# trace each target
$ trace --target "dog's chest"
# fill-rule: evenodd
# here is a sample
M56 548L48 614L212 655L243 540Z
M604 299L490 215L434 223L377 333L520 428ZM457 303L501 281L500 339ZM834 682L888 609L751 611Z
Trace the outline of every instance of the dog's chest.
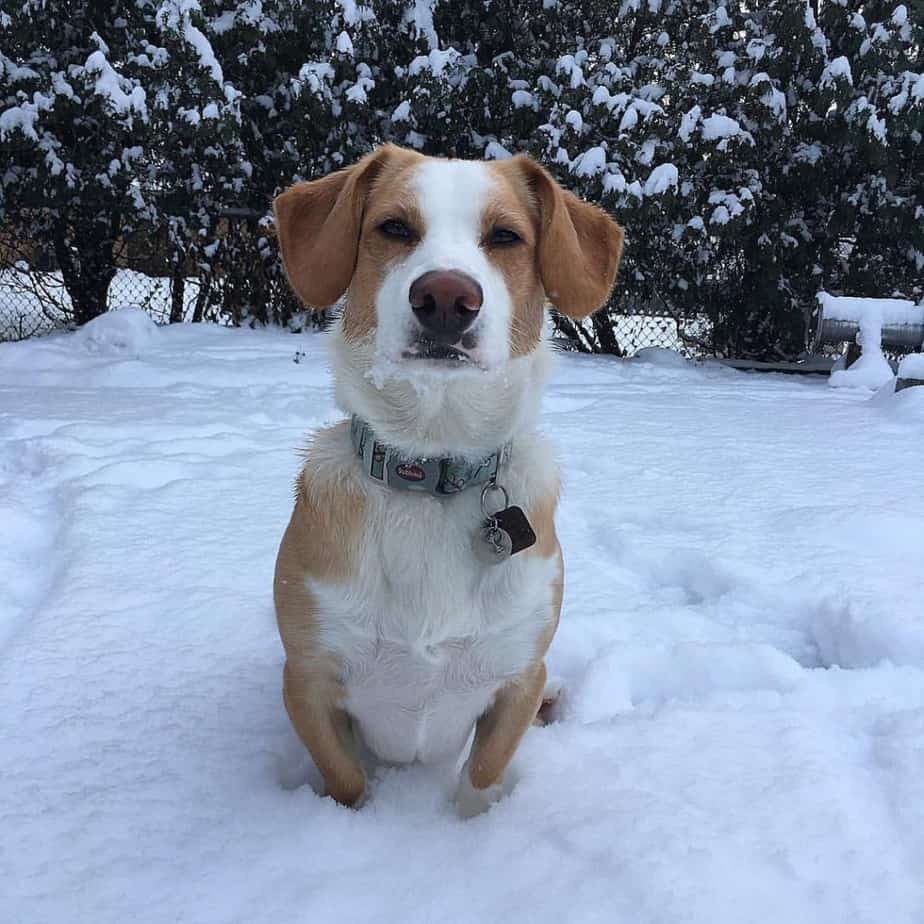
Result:
M322 646L336 654L341 665L347 709L359 723L364 740L381 758L397 762L440 759L458 753L478 716L487 708L498 689L521 673L535 655L537 640L551 615L551 587L558 563L522 553L500 566L485 566L476 559L472 546L482 518L477 490L448 500L383 490L376 486L368 491L367 517L356 572L345 586L311 589L319 599L319 622Z

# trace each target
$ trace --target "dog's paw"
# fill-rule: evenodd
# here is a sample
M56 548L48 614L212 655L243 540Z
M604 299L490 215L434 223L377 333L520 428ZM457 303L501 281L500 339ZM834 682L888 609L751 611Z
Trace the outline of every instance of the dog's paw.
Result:
M348 779L338 779L334 785L328 783L325 787L324 794L346 808L358 810L366 803L369 797L369 787L364 773L358 773Z
M470 779L468 764L467 761L461 772L455 798L455 803L459 816L464 819L472 818L483 813L503 796L503 787L501 783L494 784L483 789L479 789L473 786Z
M561 700L564 689L561 681L553 679L546 683L537 713L533 721L533 725L540 726L545 726L559 720L561 716Z

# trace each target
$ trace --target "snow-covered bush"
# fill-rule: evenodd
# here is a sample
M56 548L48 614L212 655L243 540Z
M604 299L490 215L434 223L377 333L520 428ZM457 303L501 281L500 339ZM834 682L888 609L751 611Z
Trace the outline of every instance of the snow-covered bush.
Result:
M698 337L707 352L768 358L798 354L804 346L804 320L818 290L921 298L924 273L924 194L920 137L924 128L924 7L919 3L696 0L491 1L355 0L145 0L74 15L64 0L29 1L0 15L0 134L5 162L0 177L0 220L27 236L51 241L80 318L93 316L113 270L112 248L127 230L142 224L165 256L183 304L182 281L191 270L201 277L199 314L223 309L233 320L286 321L297 308L282 280L269 220L271 197L293 180L312 178L349 162L384 140L430 153L496 158L526 150L546 162L566 185L610 210L628 229L624 271L609 310L582 325L558 322L583 349L620 351L616 317L626 310L709 316Z

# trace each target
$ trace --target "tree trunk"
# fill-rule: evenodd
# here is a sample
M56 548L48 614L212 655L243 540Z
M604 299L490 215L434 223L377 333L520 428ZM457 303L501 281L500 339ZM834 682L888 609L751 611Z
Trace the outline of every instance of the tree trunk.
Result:
M199 276L199 288L197 294L192 321L196 323L202 322L204 316L204 312L209 299L212 280L212 276L207 274Z
M574 324L570 319L559 313L554 314L554 323L561 332L574 343L578 352L587 353L593 352L592 345L588 345L586 336L578 325Z
M185 275L182 264L175 269L171 282L171 308L169 320L171 324L180 323L184 320L185 313L184 308L185 286Z
M115 273L115 268L107 271L83 274L81 284L78 289L70 294L74 312L74 320L78 325L82 325L107 311L107 301L109 288Z
M624 353L615 335L613 322L605 309L592 315L591 320L602 353L623 357Z
M66 217L62 215L52 234L56 258L61 271L64 284L71 301L74 323L81 325L106 312L109 287L116 273L113 246L120 222L118 212L105 217L87 223L71 226Z

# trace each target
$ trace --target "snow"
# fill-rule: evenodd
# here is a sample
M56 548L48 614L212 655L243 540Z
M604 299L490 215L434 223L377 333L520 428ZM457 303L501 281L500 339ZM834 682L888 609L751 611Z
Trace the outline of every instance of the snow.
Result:
M532 93L522 89L517 89L512 92L511 99L514 108L536 108L537 104Z
M866 311L859 317L859 329L856 336L856 343L861 347L861 355L849 368L832 371L828 383L833 387L856 387L878 389L893 379L893 371L882 351L882 315L875 311Z
M147 120L146 93L142 87L120 77L107 60L102 50L96 50L88 58L84 67L88 74L96 75L94 89L96 94L106 99L111 108L120 115L130 115L133 111L143 119ZM131 88L128 93L123 87Z
M918 75L912 74L909 76L913 79L913 83L911 93L915 100L924 100L924 73Z
M38 135L35 128L41 111L51 108L51 100L35 92L33 103L25 102L17 106L9 107L0 114L0 141L7 141L18 129L24 136L38 142Z
M626 109L619 126L619 132L625 132L630 131L638 124L638 112L635 106L633 105Z
M369 76L371 72L366 64L362 63L357 66L357 78L355 83L346 90L346 99L357 104L365 104L368 100L368 93L374 88L375 84L374 80Z
M867 130L882 144L887 144L887 132L886 123L873 112L867 121Z
M704 141L710 141L734 137L742 133L739 123L735 119L722 115L716 114L702 119L701 130Z
M449 803L452 768L381 768L365 808L352 813L315 794L317 778L287 722L280 695L282 656L271 607L272 572L306 429L338 419L322 354L327 338L189 325L155 330L137 326L131 348L89 352L81 336L61 334L0 349L0 713L7 718L0 758L0 878L7 921L378 921L685 922L708 924L920 922L924 898L919 859L924 851L924 568L924 496L920 490L920 389L907 389L881 404L854 390L829 390L815 378L764 376L689 364L659 350L630 361L563 355L543 405L542 423L559 444L565 482L558 524L567 564L564 610L548 666L564 688L559 722L528 732L515 759L511 793L484 816L462 823ZM96 324L97 337L114 346L127 319L124 312Z
M690 76L690 80L692 84L710 87L714 84L715 80L714 75L700 72L693 72Z
M678 135L684 143L689 141L690 136L695 129L700 120L702 112L700 106L694 105L690 110L683 115L678 131Z
M917 305L909 300L890 298L874 298L843 296L834 296L826 292L820 292L817 297L822 307L824 317L830 319L858 323L865 317L870 316L880 319L884 325L924 325L924 305Z
M572 173L577 176L592 176L597 175L603 172L606 166L606 150L601 146L595 146L581 153L575 160L571 170Z
M335 73L331 65L325 62L307 62L299 69L298 81L293 81L297 96L300 92L303 83L307 83L310 91L316 94L323 93L325 86L333 80Z
M924 353L913 353L903 357L899 365L898 376L901 378L924 380Z
M439 44L439 39L434 24L434 10L437 0L414 0L413 9L411 14L415 32L418 38L423 36L427 41L431 49L437 48Z
M565 123L571 127L576 133L581 133L584 125L583 119L580 113L576 110L572 109L565 116Z
M782 122L786 117L787 107L785 94L774 86L770 76L765 72L759 72L752 77L749 83L751 87L767 84L765 91L761 96L761 100L777 117Z
M836 85L837 78L843 78L848 84L853 85L853 80L852 73L849 61L846 57L841 56L834 59L824 68L819 84L822 88Z
M349 35L346 31L341 31L338 36L336 42L336 50L340 53L352 57L354 53L354 47L351 39Z
M646 181L644 188L645 196L660 195L672 188L676 191L678 184L678 171L676 166L669 163L665 163L654 168Z
M343 21L349 26L355 26L363 22L368 22L376 17L372 9L364 4L359 4L354 0L337 0L337 4L343 12ZM426 6L426 1L417 0L417 5L421 7Z
M513 154L496 140L492 140L486 144L484 151L484 157L488 160L500 160L512 158Z
M408 100L404 100L392 111L391 120L394 122L410 122L411 114L410 102Z
M583 71L574 55L567 54L560 57L556 63L556 73L563 74L569 77L571 89L577 89L585 84Z
M418 76L428 70L435 76L443 74L447 67L453 66L460 58L459 52L454 47L445 50L435 49L431 50L428 55L421 55L414 58L408 68L409 76Z
M924 331L924 308L906 300L897 299L833 296L823 291L817 295L825 319L853 322L859 325L856 341L861 346L861 357L848 369L839 369L831 373L829 381L832 387L856 387L878 389L893 379L892 369L882 352L882 329L885 324L893 327L918 326Z

